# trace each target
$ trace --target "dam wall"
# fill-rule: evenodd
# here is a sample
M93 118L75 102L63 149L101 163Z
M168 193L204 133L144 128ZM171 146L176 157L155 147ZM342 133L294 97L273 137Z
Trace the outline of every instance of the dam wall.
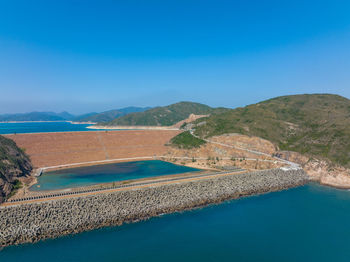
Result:
M165 154L168 149L165 145L169 140L182 131L166 130L120 130L118 131L100 131L78 132L37 133L27 134L5 135L7 137L14 140L20 148L24 148L26 152L30 157L33 165L38 168L63 165L86 162L99 161L122 158L145 157Z
M309 181L308 175L301 169L284 171L280 169L268 170L220 177L197 180L137 189L79 197L5 207L0 207L0 246L5 246L38 241L42 239L59 237L63 235L81 232L106 226L119 225L128 222L133 222L146 219L166 213L171 213L221 202L225 200L238 198L242 196L252 195L281 190L305 184Z

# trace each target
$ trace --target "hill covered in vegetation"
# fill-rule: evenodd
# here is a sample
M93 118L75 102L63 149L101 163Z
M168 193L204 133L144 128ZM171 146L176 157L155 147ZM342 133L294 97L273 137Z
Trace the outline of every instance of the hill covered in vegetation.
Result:
M197 148L206 143L205 141L199 138L193 137L189 130L184 132L174 137L170 140L170 144L173 145L177 146L179 148L184 149L188 149Z
M195 134L204 138L229 133L237 133L256 136L266 139L272 142L282 150L294 151L311 156L328 159L335 163L342 165L346 167L350 167L350 100L346 98L336 95L324 94L315 94L311 95L296 95L279 97L248 106L227 111L220 114L215 114L203 119L196 120Z
M213 113L226 111L226 109L222 108L215 109L203 104L190 102L181 102L163 107L157 107L144 111L145 112L132 113L107 123L107 125L115 126L119 125L120 126L171 126L182 120L188 118L190 114L201 115L213 114Z
M0 135L0 203L4 201L13 191L15 189L19 187L20 183L17 178L24 176L29 175L32 169L32 165L28 156L24 152L24 151L17 146L15 142L11 140Z
M151 108L149 107L125 107L127 108L116 109L103 112L99 113L93 112L81 115L73 115L65 111L60 113L50 112L36 112L13 114L6 114L0 115L0 122L21 121L66 121L89 122L99 122L99 123L111 121L119 117L124 116L128 114L138 112L142 112Z
M124 108L112 110L111 110L100 113L92 113L80 116L74 118L74 121L85 122L94 122L101 123L108 122L131 113L142 112L147 110L151 108L149 107L128 107Z

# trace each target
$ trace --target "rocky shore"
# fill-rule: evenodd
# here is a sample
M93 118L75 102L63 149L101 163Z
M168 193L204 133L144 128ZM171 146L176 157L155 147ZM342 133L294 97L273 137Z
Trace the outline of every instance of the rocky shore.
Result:
M144 188L140 189L72 198L0 208L0 246L5 246L38 241L42 239L51 238L98 228L105 226L118 225L128 222L138 221L166 213L170 213L221 202L228 199L235 199L242 196L258 194L281 190L305 184L309 181L309 177L302 169L292 170L273 169L269 170L195 181Z

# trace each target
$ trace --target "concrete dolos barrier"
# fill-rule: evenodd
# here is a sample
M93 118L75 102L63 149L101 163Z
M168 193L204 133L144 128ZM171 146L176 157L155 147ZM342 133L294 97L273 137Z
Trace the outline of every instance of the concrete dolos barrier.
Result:
M225 200L238 198L242 196L258 194L281 190L302 185L309 181L308 175L302 169L290 170L273 169L263 171L240 174L181 183L142 188L140 189L100 194L82 197L70 198L37 203L19 205L0 208L0 246L4 246L37 241L42 239L58 237L62 235L70 234L112 225L120 225L126 222L131 222L145 219L162 214L174 212L207 205L213 203L218 203Z

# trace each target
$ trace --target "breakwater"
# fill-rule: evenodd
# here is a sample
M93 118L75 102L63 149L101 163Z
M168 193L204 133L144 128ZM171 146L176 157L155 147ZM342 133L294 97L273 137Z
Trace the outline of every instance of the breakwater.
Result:
M103 194L49 201L45 202L6 207L0 209L0 245L4 246L37 241L46 238L54 238L59 236L112 225L120 225L126 222L132 222L145 219L165 213L169 213L207 205L213 203L218 203L225 200L238 198L242 196L258 194L295 187L306 183L309 179L306 173L301 169L284 171L280 169L269 170L222 177L205 179L188 182L179 182L179 184L172 184Z

